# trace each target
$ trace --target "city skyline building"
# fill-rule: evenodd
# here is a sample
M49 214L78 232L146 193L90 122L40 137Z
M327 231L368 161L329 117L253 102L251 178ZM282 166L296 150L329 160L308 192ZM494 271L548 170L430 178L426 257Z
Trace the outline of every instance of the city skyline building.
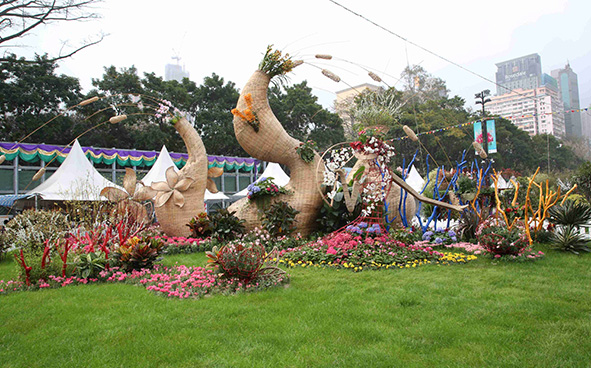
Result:
M182 82L183 78L189 78L189 72L185 70L185 67L178 64L178 58L177 60L177 64L166 64L165 67L165 73L164 80L167 81L175 80L179 82Z
M509 93L513 90L519 89L528 90L539 88L542 84L542 75L541 58L538 53L532 54L505 61L497 63L496 81L497 87L497 95L501 95Z
M563 110L567 111L578 110L580 109L580 103L578 81L578 77L567 62L564 68L560 69L551 70L552 77L557 80L560 94L563 104ZM575 137L582 136L583 132L581 123L581 114L567 113L565 116L565 123L566 135Z
M540 87L526 90L518 88L509 93L497 96L492 96L490 102L486 104L486 110L492 114L501 116L506 118L519 128L527 132L531 136L539 134L551 134L558 137L565 136L564 115L562 112L562 104L556 84L555 80L546 74L544 79L547 83Z

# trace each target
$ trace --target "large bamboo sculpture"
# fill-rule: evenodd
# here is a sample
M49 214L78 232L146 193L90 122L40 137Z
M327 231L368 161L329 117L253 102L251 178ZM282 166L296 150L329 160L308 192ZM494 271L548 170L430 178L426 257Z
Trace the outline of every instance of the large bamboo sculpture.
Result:
M156 215L164 233L170 236L190 236L190 229L186 226L192 218L205 211L204 206L204 197L208 176L208 161L204 145L199 135L185 118L181 118L173 125L184 141L188 154L187 164L177 173L171 168L166 173L166 182L153 183L152 188L159 192L155 199Z
M316 218L322 205L322 198L316 187L316 168L320 166L320 178L324 167L318 164L320 156L315 154L314 161L309 163L304 162L296 151L301 142L293 138L287 133L270 108L267 97L267 90L272 77L261 70L256 70L243 89L236 108L239 111L251 110L256 116L258 123L257 129L241 116L235 116L233 121L236 138L245 151L253 157L264 161L273 162L288 166L290 173L290 180L286 187L291 193L273 197L271 201L284 201L300 212L296 217L297 231L304 235L309 234L314 228ZM245 225L248 230L260 225L260 208L245 197L230 206L229 211L236 211L236 216L247 221Z

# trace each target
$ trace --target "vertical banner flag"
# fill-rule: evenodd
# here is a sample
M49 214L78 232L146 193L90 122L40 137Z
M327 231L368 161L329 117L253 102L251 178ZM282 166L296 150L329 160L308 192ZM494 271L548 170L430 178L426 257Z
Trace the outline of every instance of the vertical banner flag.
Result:
M495 124L495 120L486 120L487 127L488 143L488 153L496 153L497 151L496 133ZM482 135L482 123L479 121L474 123L474 140L479 143L480 143L484 146L484 141Z
M495 120L488 120L486 121L487 125L487 133L489 138L488 141L488 153L496 153L497 151L496 129L495 128Z

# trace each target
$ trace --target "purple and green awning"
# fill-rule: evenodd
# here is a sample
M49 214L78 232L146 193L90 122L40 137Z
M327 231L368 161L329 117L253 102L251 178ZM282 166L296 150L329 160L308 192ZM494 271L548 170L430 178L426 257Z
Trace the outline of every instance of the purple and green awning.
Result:
M124 166L151 167L156 161L159 152L153 151L148 151L86 147L82 147L87 158L95 164L103 163L109 165L116 161L118 166ZM0 153L5 155L7 160L13 160L18 155L19 158L27 162L34 162L41 160L47 163L57 156L57 162L63 162L70 150L70 147L59 146L55 145L0 142ZM222 168L226 171L233 171L237 169L243 171L250 171L254 169L258 162L252 158L229 157L223 156L208 156L209 163L209 167L217 167ZM186 163L188 156L186 153L177 153L171 152L170 155L173 161L178 168L182 168Z

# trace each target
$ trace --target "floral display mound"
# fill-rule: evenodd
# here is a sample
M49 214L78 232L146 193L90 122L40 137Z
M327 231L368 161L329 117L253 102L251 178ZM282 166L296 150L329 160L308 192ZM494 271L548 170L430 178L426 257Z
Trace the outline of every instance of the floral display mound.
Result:
M245 241L220 243L219 239L206 239L163 236L158 230L130 217L123 217L116 222L111 220L86 227L80 226L59 233L50 229L40 228L46 233L45 237L32 238L13 254L18 272L16 280L0 281L0 294L19 291L44 289L103 282L125 282L144 286L149 290L169 297L184 298L198 298L204 295L221 294L258 290L289 282L289 276L274 263L270 261L265 246L260 243ZM216 261L209 265L212 269L197 267L176 266L168 269L159 264L162 254L189 253L209 250L216 256ZM10 232L8 239L17 238ZM216 244L222 246L218 252Z
M265 277L256 279L246 280L235 277L225 277L209 268L180 266L168 267L157 265L152 269L133 270L128 272L116 267L101 271L96 277L85 278L74 276L65 277L51 275L45 280L41 280L37 283L28 285L24 281L18 280L0 281L0 295L19 291L44 289L65 287L71 285L83 285L97 283L124 283L143 286L148 290L162 296L181 299L192 298L199 298L210 295L219 294L225 295L242 292L252 292L287 283L290 279L286 274L276 278L269 278Z
M454 263L464 263L476 259L476 256L462 253L440 252L428 246L422 247L411 244L406 244L393 238L384 232L380 226L376 224L370 225L365 222L360 222L354 225L349 225L342 231L336 232L310 243L297 247L284 250L279 253L281 263L291 267L299 266L304 267L327 267L351 269L356 272L371 269L410 268L431 264L447 265Z

